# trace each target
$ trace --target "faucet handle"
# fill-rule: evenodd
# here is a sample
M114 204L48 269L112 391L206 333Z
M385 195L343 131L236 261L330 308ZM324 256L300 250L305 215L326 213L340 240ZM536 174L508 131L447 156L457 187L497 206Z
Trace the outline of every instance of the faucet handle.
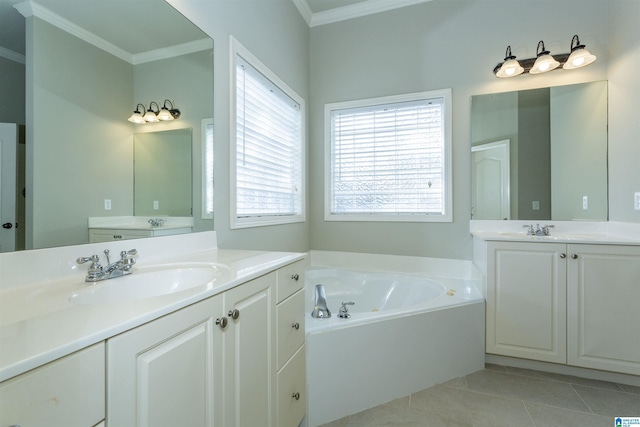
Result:
M339 312L337 316L340 318L347 318L351 317L348 311L347 305L355 305L355 303L353 302L341 302L342 306L340 307Z
M92 261L93 263L97 263L99 260L99 256L97 255L93 255L90 257L80 257L76 260L77 264L83 264L87 262Z
M128 251L121 251L120 255L123 260L137 254L137 250L136 249L132 249Z
M535 230L533 224L525 224L521 227L526 228L528 228L527 233L527 235L535 235Z

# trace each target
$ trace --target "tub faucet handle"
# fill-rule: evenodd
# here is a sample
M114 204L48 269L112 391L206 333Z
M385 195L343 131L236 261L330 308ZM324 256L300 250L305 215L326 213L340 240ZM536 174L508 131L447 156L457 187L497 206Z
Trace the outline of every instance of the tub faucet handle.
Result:
M342 318L350 318L351 316L348 312L347 304L348 305L355 305L355 302L341 302L342 305L339 310L337 317Z

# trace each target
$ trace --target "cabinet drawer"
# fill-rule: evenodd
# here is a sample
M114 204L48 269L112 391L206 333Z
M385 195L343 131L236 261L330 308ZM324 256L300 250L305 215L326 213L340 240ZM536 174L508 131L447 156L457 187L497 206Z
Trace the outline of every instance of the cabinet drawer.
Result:
M278 375L277 383L278 427L297 427L304 416L306 411L305 351L305 346L302 346L291 359L287 362Z
M277 302L279 303L303 287L304 281L304 272L305 260L301 260L286 266L285 266L278 270L277 286L276 293Z
M302 289L277 306L277 350L278 370L304 342L305 337L304 297L305 293Z
M93 426L105 418L105 350L104 343L100 343L3 382L0 385L0 426L18 425L34 427L39 426Z

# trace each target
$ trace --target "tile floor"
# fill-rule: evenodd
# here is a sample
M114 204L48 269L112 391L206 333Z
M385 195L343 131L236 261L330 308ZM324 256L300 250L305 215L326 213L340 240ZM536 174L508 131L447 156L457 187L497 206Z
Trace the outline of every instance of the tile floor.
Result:
M630 386L570 376L488 364L485 369L450 381L376 407L324 425L324 427L427 426L483 426L572 427L614 427L614 416L640 416L640 387Z

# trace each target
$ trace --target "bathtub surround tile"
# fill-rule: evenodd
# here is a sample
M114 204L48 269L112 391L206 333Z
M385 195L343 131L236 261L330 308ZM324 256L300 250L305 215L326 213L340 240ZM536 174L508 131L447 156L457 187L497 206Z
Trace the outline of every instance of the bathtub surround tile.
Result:
M574 385L573 387L580 396L595 414L613 417L618 416L631 416L635 417L640 415L640 394L629 393L613 391L584 386Z
M589 408L583 401L570 384L517 375L507 374L489 370L484 370L466 376L468 383L468 389L478 392L539 403L586 412L590 412Z
M512 374L530 377L574 384L600 388L618 391L622 391L622 388L616 383L605 381L560 374L533 370L513 367L506 367L507 371Z
M526 407L536 427L555 427L559 426L568 427L600 427L613 425L613 418L594 414L571 410L545 405L529 402L525 402Z
M437 415L460 423L464 423L485 427L515 427L522 426L530 427L534 425L522 401L480 393L465 389L455 388L439 385L412 395L411 404L411 410Z

